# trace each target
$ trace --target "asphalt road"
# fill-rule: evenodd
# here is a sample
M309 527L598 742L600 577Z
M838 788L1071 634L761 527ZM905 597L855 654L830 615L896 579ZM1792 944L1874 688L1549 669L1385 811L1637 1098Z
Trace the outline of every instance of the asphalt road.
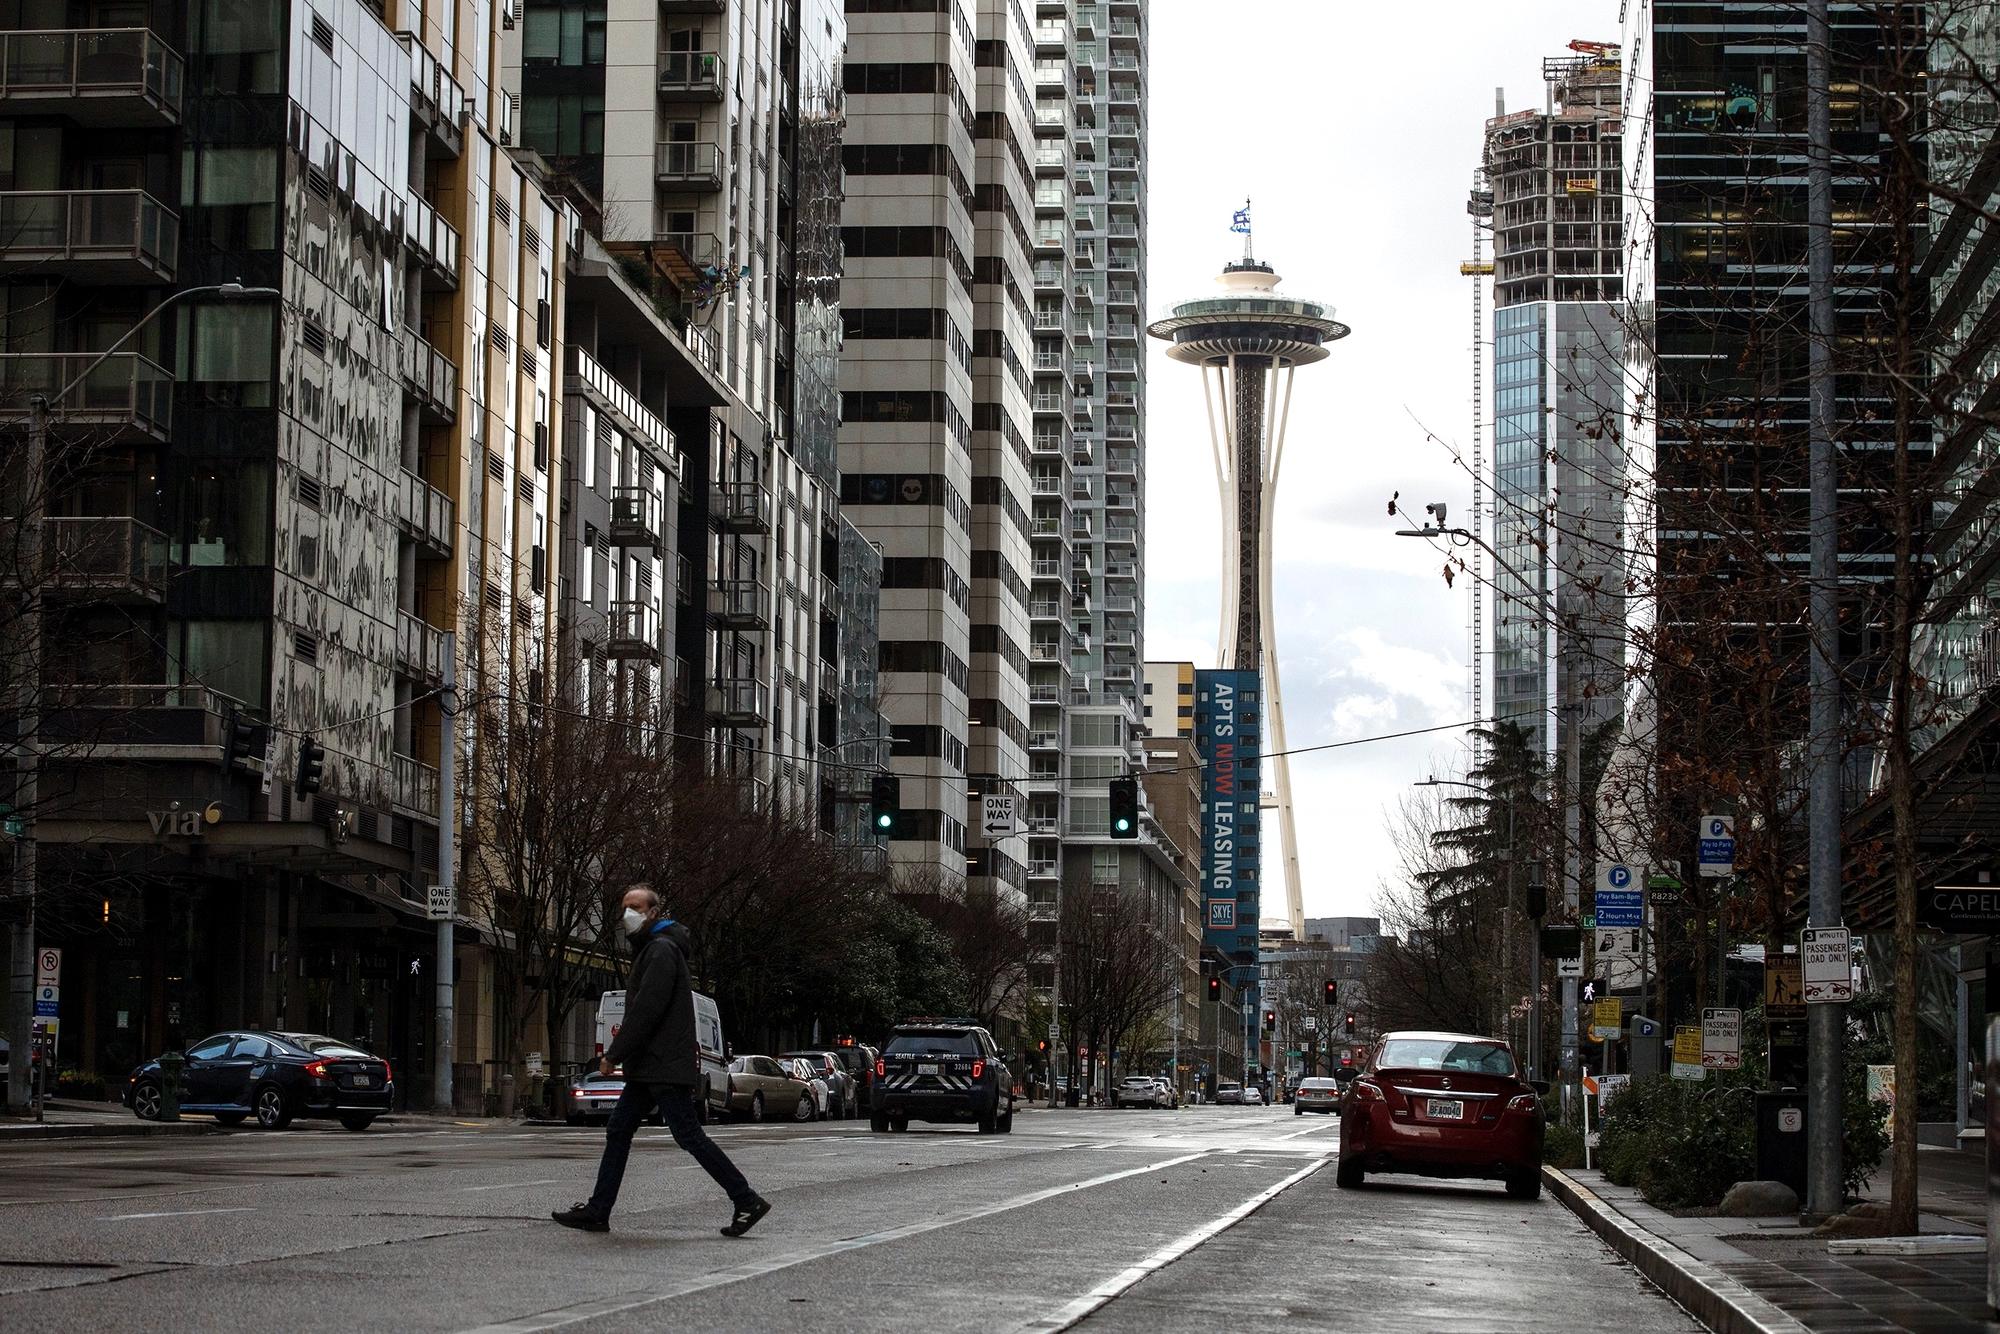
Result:
M25 1330L210 1329L509 1331L1119 1330L1318 1329L1532 1331L1615 1328L1622 1334L1699 1328L1551 1200L1521 1204L1494 1187L1372 1177L1359 1193L1335 1188L1336 1123L1278 1108L1191 1108L1176 1112L1023 1112L1007 1137L946 1128L871 1136L863 1122L721 1127L715 1135L776 1208L747 1239L718 1236L729 1208L662 1130L642 1131L610 1234L560 1230L545 1215L589 1193L602 1132L427 1123L357 1134L312 1126L186 1138L76 1141L0 1148L0 1328Z

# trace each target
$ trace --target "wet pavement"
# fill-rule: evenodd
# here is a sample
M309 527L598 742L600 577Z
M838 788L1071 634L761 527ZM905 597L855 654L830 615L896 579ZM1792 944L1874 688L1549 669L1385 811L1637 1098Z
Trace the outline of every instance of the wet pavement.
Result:
M91 1330L168 1324L171 1328L710 1330L1210 1330L1282 1323L1287 1329L1536 1330L1614 1327L1622 1334L1698 1328L1555 1201L1515 1202L1495 1187L1373 1177L1361 1192L1335 1188L1336 1123L1276 1108L1190 1108L1179 1112L1023 1112L1010 1136L943 1128L873 1136L861 1122L721 1127L715 1135L776 1209L746 1240L719 1237L728 1207L662 1130L642 1131L611 1234L559 1230L545 1214L588 1193L602 1135L596 1130L419 1122L357 1134L303 1124L283 1133L0 1145L0 1327Z

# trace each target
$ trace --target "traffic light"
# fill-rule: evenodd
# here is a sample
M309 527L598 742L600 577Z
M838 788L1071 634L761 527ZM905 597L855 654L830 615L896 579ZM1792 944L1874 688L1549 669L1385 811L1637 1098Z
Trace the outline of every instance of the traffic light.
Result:
M224 771L233 771L239 762L250 758L259 751L259 726L240 712L232 712L228 718L224 760Z
M321 789L325 762L325 749L312 737L308 736L301 739L294 783L294 795L302 798L316 793Z
M1109 804L1110 836L1114 839L1136 839L1138 835L1139 813L1138 783L1136 778L1124 776L1111 779Z
M1324 1003L1330 1007L1337 1002L1338 988L1337 981L1333 979L1327 979L1324 983Z
M1045 1054L1049 1051L1049 1045L1048 1040L1044 1039L1037 1042L1037 1052Z
M896 775L886 772L878 772L873 777L871 785L871 825L877 832L886 833L893 831L900 819L900 780Z
M1345 1015L1344 1026L1345 1032L1348 1036L1352 1036L1355 1032L1356 1028L1356 1017L1351 1011Z
M1263 1016L1264 1030L1268 1033L1275 1031L1276 1021L1277 1017L1274 1010L1266 1010Z
M1526 890L1526 902L1527 916L1538 922L1546 916L1548 903L1546 886L1543 882L1539 868L1532 868Z
M1221 980L1219 976L1212 975L1207 978L1207 987L1208 999L1212 1002L1219 1002L1221 995Z

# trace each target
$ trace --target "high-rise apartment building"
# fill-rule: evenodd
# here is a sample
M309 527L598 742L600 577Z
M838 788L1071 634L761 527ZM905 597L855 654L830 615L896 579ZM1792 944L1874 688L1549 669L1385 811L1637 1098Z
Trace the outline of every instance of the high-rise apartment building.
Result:
M653 460L640 475L606 470L595 441L584 443L607 494L592 502L607 524L575 537L578 625L601 630L595 654L654 677L651 689L670 703L676 731L716 770L744 777L786 812L817 812L825 828L860 828L836 809L855 800L839 764L871 762L880 738L842 730L866 710L843 709L842 540L837 473L843 14L837 0L687 0L587 6L535 0L508 41L505 59L520 107L520 136L601 241L603 254L664 327L655 368L623 340L609 359L578 347L578 381L608 380L659 419Z
M1500 559L1493 576L1491 719L1520 727L1549 764L1558 761L1569 706L1589 710L1585 728L1615 714L1624 602L1621 586L1622 464L1615 427L1623 400L1621 70L1615 49L1580 41L1578 54L1545 60L1546 106L1501 115L1487 122L1483 166L1490 199L1494 245L1493 471L1489 480L1494 543Z
M1194 729L1196 667L1190 661L1147 661L1142 666L1142 722L1149 737L1192 737Z
M454 630L465 697L548 647L559 440L560 329L571 227L564 209L508 153L510 105L488 78L500 12L381 0L245 0L244 4L13 5L0 32L0 281L7 352L0 359L1 428L23 444L37 395L48 405L44 470L16 477L14 539L38 531L44 559L7 565L39 581L41 779L31 827L40 940L60 944L80 1004L64 1017L62 1063L113 1070L216 1026L287 1027L342 1033L381 1051L418 1088L432 1077L432 984L424 893L437 865L439 696ZM472 751L490 742L491 712L468 709L460 734ZM467 996L487 985L482 954L466 948L460 978ZM309 744L325 751L318 788L293 782ZM460 1058L486 1056L468 1017Z

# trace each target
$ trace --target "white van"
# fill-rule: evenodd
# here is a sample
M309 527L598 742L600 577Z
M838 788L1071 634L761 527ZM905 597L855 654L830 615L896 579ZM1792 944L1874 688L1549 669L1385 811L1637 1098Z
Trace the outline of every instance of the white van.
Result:
M705 1118L722 1114L727 1108L727 1066L726 1045L717 1007L713 999L700 993L692 993L696 1037L698 1092ZM596 1011L596 1052L600 1057L616 1038L624 1017L626 992L619 990L602 993Z

